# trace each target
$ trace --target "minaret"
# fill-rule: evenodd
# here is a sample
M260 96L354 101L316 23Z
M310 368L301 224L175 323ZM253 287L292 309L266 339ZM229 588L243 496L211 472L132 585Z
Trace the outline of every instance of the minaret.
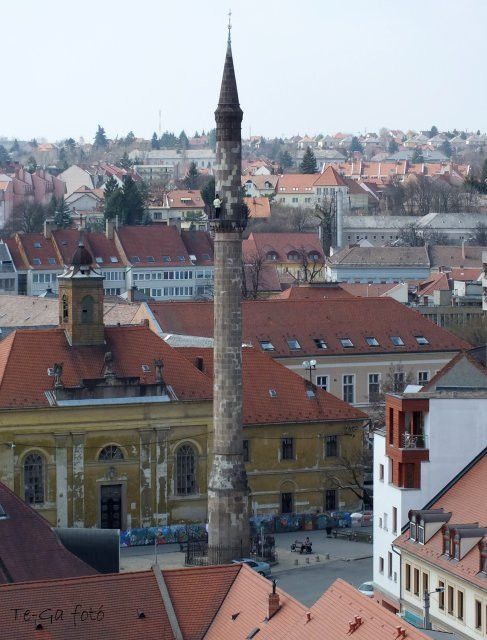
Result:
M242 336L241 303L242 275L242 233L247 221L247 210L242 200L241 187L241 124L243 113L239 104L232 54L229 23L228 42L219 101L215 114L217 128L215 173L216 189L222 203L219 219L212 221L214 232L214 366L213 419L214 429L212 461L208 490L209 535L208 546L209 562L213 564L228 563L233 559L247 555L249 550L248 486L243 458L242 429Z

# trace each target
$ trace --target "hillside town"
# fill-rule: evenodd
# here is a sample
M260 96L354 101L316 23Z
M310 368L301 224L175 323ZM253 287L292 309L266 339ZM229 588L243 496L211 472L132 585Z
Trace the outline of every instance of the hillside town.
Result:
M256 99L241 80L242 69L256 61L238 54L244 35L229 10L227 28L212 28L220 52L218 69L204 68L219 90L204 107L208 125L198 131L165 129L160 110L157 129L150 135L109 135L110 122L93 122L93 137L82 138L68 110L62 114L74 137L42 136L28 138L0 116L0 621L4 640L252 640L469 640L487 637L487 132L470 126L424 128L332 130L324 122L322 130L268 137L242 128L244 114Z

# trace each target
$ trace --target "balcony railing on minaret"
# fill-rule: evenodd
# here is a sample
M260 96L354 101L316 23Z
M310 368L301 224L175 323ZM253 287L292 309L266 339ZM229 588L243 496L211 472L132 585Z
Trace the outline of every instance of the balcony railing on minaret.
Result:
M205 212L208 218L208 222L211 228L216 231L243 231L247 227L249 214L247 205L243 202L239 203L235 203L231 205L231 212L229 212L224 202L218 211L213 205L205 205Z

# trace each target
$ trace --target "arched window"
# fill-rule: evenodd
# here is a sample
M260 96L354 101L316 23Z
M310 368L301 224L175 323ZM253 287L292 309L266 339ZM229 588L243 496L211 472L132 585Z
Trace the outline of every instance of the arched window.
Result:
M88 295L83 297L81 305L81 323L85 324L89 324L93 322L93 309L94 305L92 296Z
M189 445L183 445L177 450L176 469L176 493L179 495L187 495L196 493L196 474L195 453L193 447Z
M41 454L35 452L29 454L25 457L23 465L25 502L28 504L42 504L45 500L45 489L44 478L45 474L44 465L44 460Z
M68 299L66 294L65 293L62 297L62 318L63 322L67 322L68 320L69 313L68 308Z
M124 456L122 450L118 446L114 445L108 445L102 449L98 457L99 460L102 461L123 460Z
M319 253L315 251L312 251L308 253L308 257L311 261L315 261L315 262L320 260L320 255Z
M278 255L277 252L273 251L269 251L266 255L266 259L270 261L275 261L278 259Z
M288 253L288 260L293 261L297 261L299 260L299 256L298 252L294 251L292 251Z

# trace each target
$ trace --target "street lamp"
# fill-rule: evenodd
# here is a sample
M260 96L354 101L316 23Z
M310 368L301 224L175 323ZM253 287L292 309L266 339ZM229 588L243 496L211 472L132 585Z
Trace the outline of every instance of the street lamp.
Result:
M442 593L445 591L444 587L439 587L434 590L430 592L428 590L424 590L423 595L423 623L424 629L432 630L432 625L430 619L429 611L430 607L430 595L436 593Z
M306 360L302 362L302 366L303 368L308 370L309 372L309 377L311 384L312 382L312 371L316 370L316 364L317 364L316 360L310 360L308 361Z

